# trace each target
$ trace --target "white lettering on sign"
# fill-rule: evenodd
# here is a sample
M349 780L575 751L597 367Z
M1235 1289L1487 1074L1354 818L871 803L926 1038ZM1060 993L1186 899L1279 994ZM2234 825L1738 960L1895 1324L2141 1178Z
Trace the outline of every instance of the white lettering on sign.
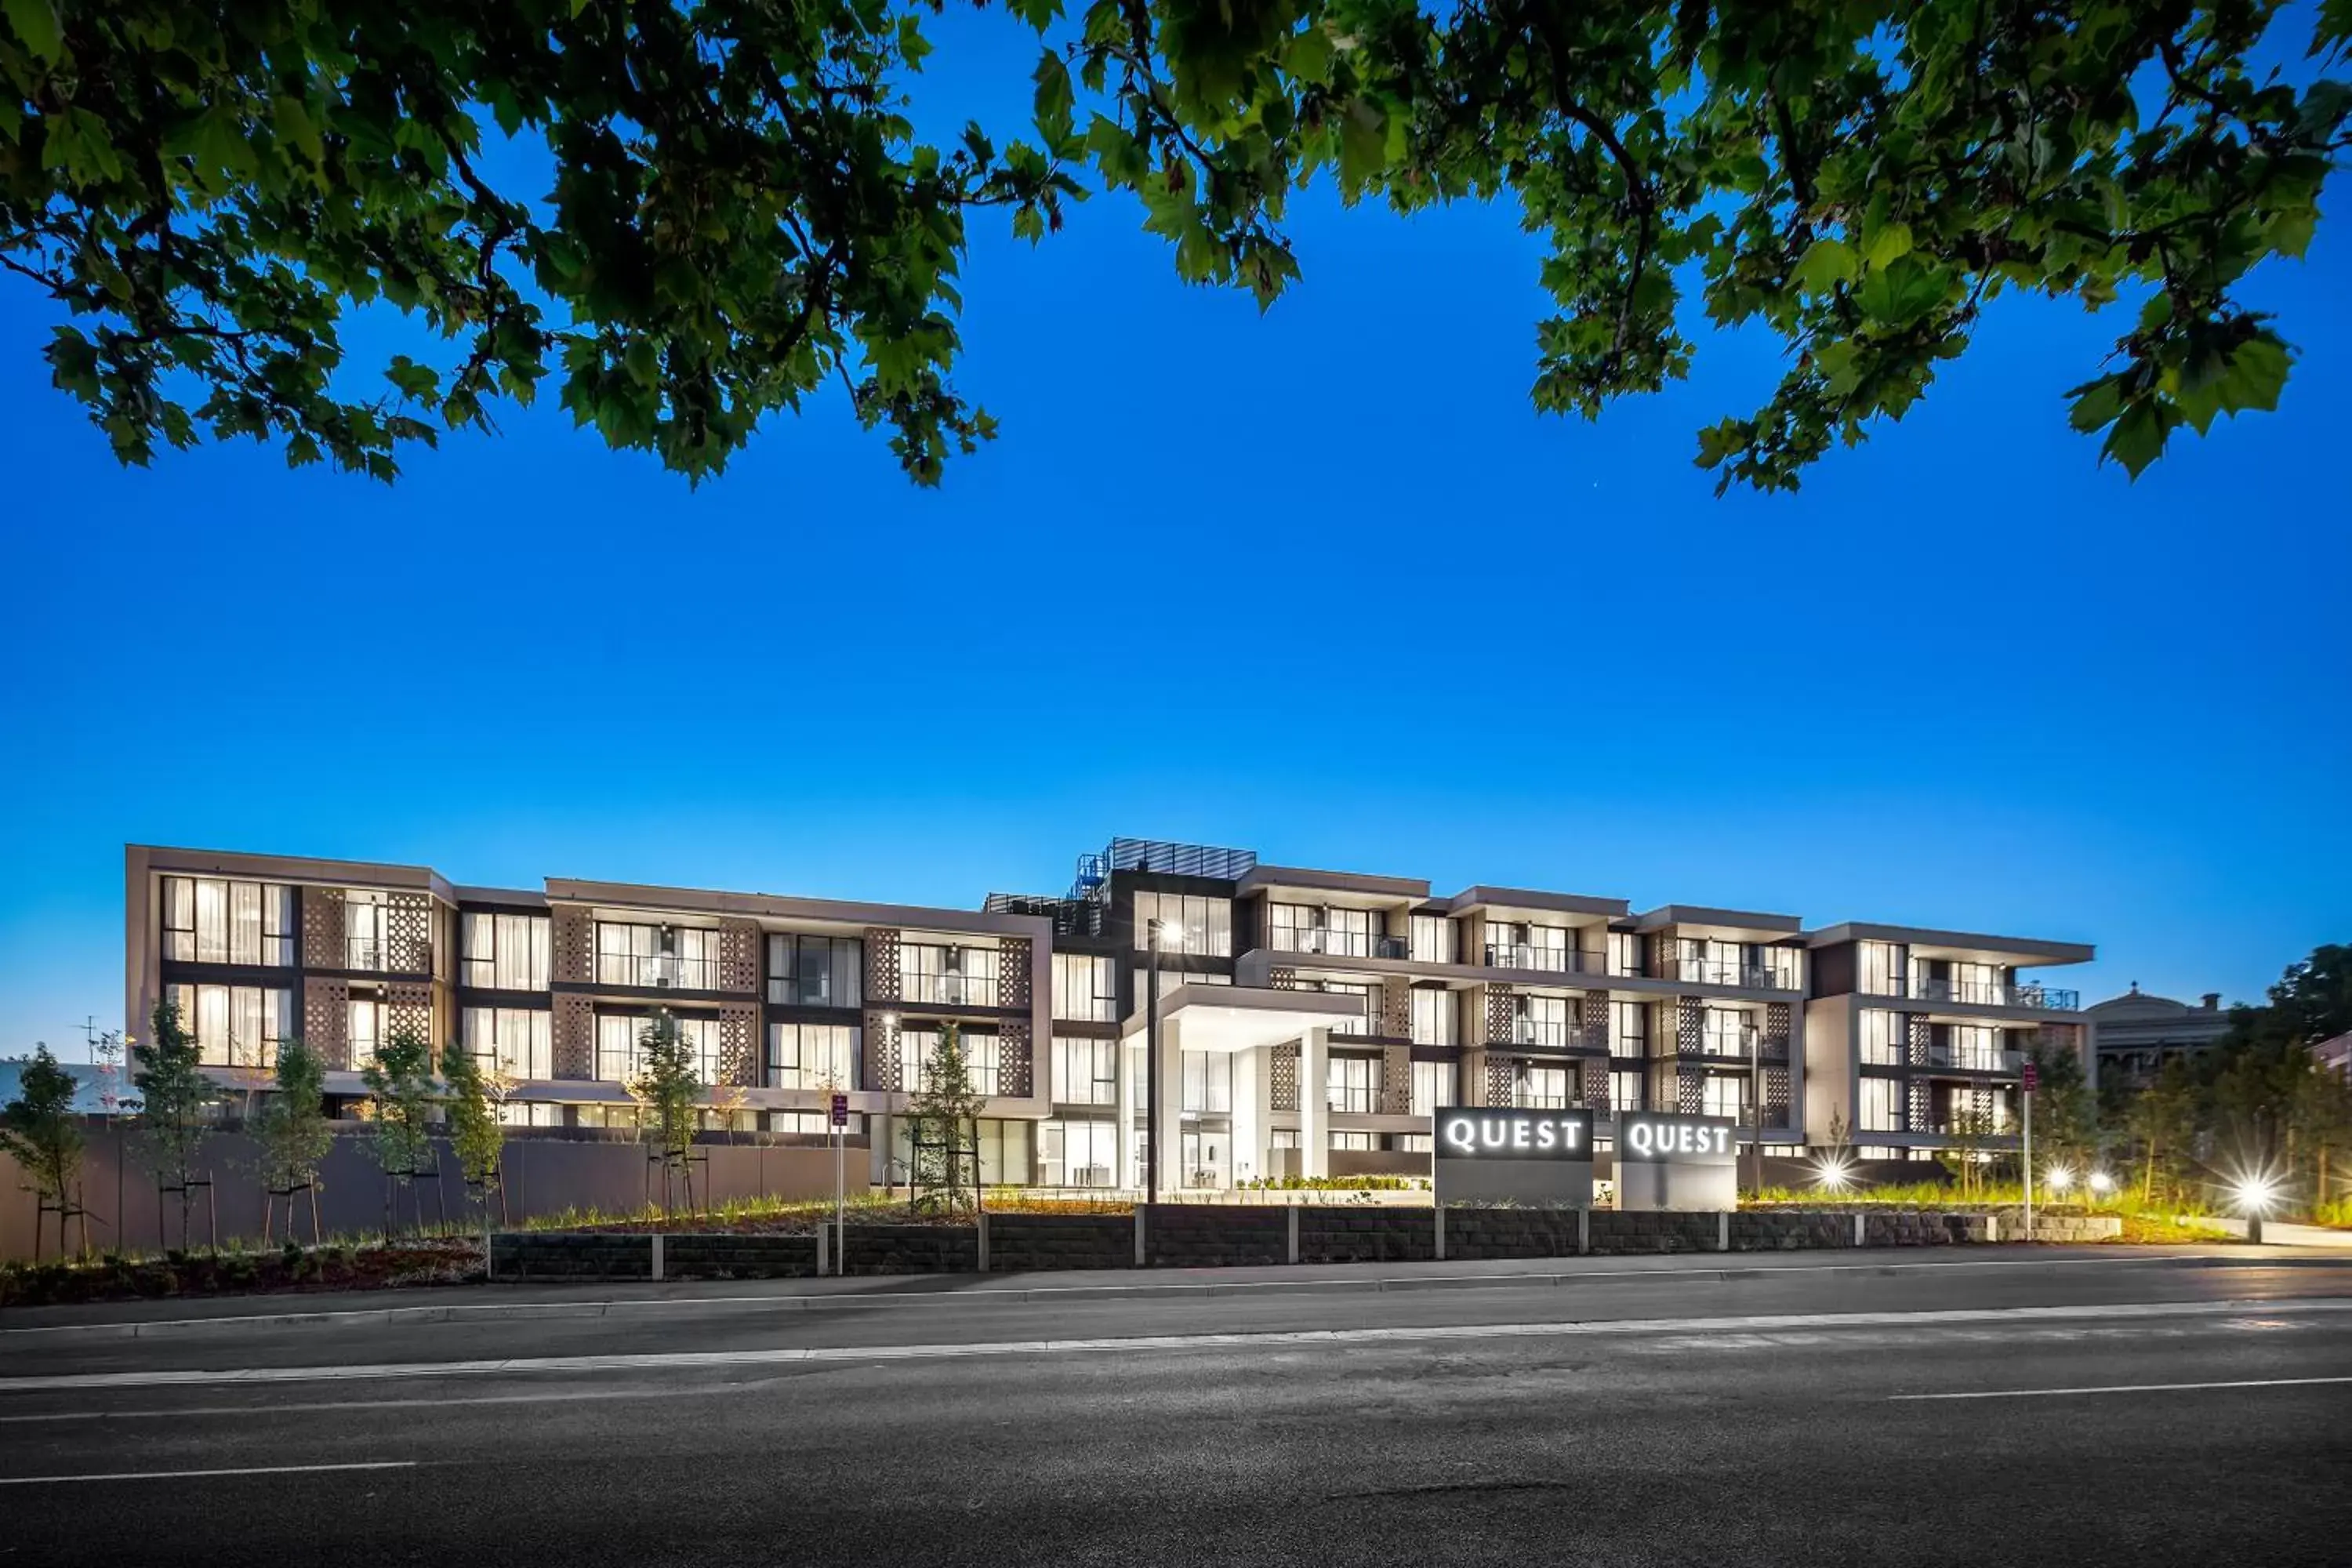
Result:
M1479 1157L1490 1152L1507 1157L1519 1155L1589 1155L1588 1122L1581 1114L1531 1116L1521 1110L1486 1112L1465 1110L1438 1117L1438 1141L1443 1153L1463 1157Z

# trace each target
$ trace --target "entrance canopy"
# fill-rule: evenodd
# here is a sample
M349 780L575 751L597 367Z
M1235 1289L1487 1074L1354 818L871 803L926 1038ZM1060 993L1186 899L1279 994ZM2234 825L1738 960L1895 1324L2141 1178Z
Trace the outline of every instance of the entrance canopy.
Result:
M1160 995L1161 1023L1179 1026L1182 1050L1235 1052L1297 1040L1311 1028L1334 1028L1364 1022L1363 999L1342 994L1193 984L1179 985ZM1147 1005L1127 1019L1123 1037L1128 1043L1144 1040L1149 1025Z

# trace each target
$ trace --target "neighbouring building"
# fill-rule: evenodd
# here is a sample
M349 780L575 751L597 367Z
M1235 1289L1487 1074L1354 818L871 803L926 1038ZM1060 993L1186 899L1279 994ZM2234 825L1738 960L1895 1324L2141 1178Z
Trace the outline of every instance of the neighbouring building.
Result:
M2013 1145L2021 1053L2032 1045L2074 1051L2092 1071L2094 1023L2076 995L2023 973L2091 959L2090 946L1886 925L1805 926L1793 915L1669 904L1638 913L1623 899L1483 885L1444 895L1418 879L1262 865L1249 851L1116 838L1058 895L990 894L977 911L551 879L531 890L458 886L425 868L130 846L127 851L126 1014L138 1033L159 1000L177 1002L222 1080L249 1088L269 1069L278 1040L299 1035L325 1053L339 1109L363 1096L359 1072L378 1043L404 1029L458 1043L511 1079L509 1120L534 1125L627 1126L638 1032L656 1008L670 1011L698 1047L714 1127L781 1132L820 1131L831 1092L845 1091L879 1182L903 1170L906 1106L943 1025L959 1026L982 1092L982 1175L992 1183L1140 1188L1155 1107L1161 1188L1211 1190L1267 1177L1427 1172L1433 1110L1453 1103L1593 1109L1604 1152L1620 1110L1730 1116L1769 1152L1797 1153L1843 1132L1865 1158L1902 1158L1946 1147L1958 1131L1991 1149ZM1147 1071L1154 969L1160 991L1160 1071Z
M2318 1042L2312 1047L2314 1058L2323 1070L2352 1082L2352 1032L2347 1032Z
M2127 993L2090 1005L2084 1014L2095 1025L2097 1066L2101 1082L2136 1089L2153 1081L2168 1061L2176 1058L2193 1058L2213 1047L2229 1029L2230 1018L2218 993L2207 993L2194 1005L2141 992L2136 981Z

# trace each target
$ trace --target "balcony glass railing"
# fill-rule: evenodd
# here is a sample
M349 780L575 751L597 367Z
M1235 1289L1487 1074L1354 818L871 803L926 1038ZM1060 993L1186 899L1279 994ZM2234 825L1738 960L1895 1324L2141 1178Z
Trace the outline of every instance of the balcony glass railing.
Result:
M1391 940L1365 931L1353 931L1327 928L1276 928L1271 932L1273 948L1277 951L1334 956L1373 957L1375 943ZM1381 952L1378 956L1403 956L1402 943L1397 953Z
M1924 1065L1931 1068L2016 1075L2021 1072L2022 1053L2013 1050L1930 1047L1926 1054Z
M347 952L346 967L354 970L381 971L386 967L386 944L379 939L372 937L352 937L346 940Z
M1914 984L1909 993L1920 1000L1980 1005L1994 1005L2069 1011L2080 1010L2079 991L2032 983L2008 984L1992 982L1920 979Z
M917 973L902 975L903 997L906 1001L940 1005L997 1007L999 994L997 976L932 973Z
M1485 948L1486 967L1552 973L1602 973L1605 955L1575 949L1547 947L1522 943L1487 943Z
M680 957L675 954L599 953L597 960L597 983L601 984L667 989L716 990L718 964L714 959Z
M1731 961L1696 959L1668 959L1664 978L1693 983L1769 989L1797 989L1794 980L1783 978L1769 966L1750 964Z

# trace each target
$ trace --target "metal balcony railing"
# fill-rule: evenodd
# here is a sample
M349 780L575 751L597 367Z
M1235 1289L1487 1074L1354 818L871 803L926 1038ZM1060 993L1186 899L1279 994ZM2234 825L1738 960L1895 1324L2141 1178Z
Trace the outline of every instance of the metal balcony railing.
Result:
M2080 995L2077 990L2048 986L2034 983L2011 984L1975 981L1934 980L1922 978L1911 987L1911 993L1920 1000L1979 1005L1994 1005L2068 1011L2080 1010Z
M709 958L691 958L672 954L604 953L597 955L597 983L601 984L667 989L716 990L718 962Z
M1272 946L1276 951L1334 956L1373 957L1374 942L1389 941L1370 933L1318 927L1276 928L1271 931ZM1391 954L1384 952L1380 956L1402 956L1402 952Z
M1971 1048L1930 1046L1926 1051L1921 1064L1931 1068L2015 1075L2021 1073L2022 1053L2015 1050Z
M911 1002L942 1005L992 1007L999 1005L999 987L997 976L940 973L914 973L901 975L902 999Z
M371 937L347 938L347 969L380 971L386 967L386 945L381 939Z
M1794 981L1784 981L1771 967L1728 961L1693 959L1667 959L1661 978L1693 983L1768 989L1796 989Z
M1522 943L1489 943L1485 948L1486 967L1551 973L1600 973L1605 969L1605 954L1570 948L1555 948Z

